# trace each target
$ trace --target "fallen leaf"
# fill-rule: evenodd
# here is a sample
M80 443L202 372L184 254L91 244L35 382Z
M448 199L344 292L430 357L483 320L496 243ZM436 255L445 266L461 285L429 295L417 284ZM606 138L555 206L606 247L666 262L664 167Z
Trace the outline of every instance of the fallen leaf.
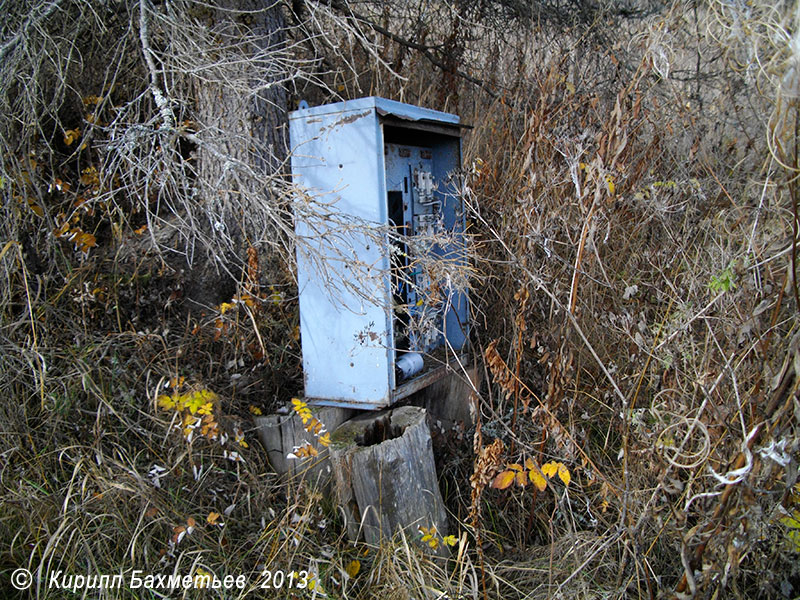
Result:
M509 487L513 482L516 476L515 472L508 470L509 471L504 471L497 475L491 485L492 488L499 489L505 489Z

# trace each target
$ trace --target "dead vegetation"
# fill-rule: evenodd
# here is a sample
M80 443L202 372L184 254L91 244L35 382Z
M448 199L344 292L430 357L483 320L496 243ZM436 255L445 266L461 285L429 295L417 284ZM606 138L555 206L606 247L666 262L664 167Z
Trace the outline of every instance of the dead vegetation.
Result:
M252 9L234 11L235 36L200 4L56 1L1 3L2 33L0 277L5 291L0 301L0 470L2 587L20 565L40 576L30 597L68 598L69 591L46 588L47 572L246 574L249 587L220 597L287 597L287 590L257 590L265 570L307 573L309 586L289 592L298 598L548 598L793 597L800 593L797 399L800 341L797 324L799 42L796 3L632 2L623 9L581 2L412 4L295 2L281 5L286 43L252 47ZM282 152L263 140L242 154L230 148L243 132L224 127L194 102L197 86L222 90L245 106L263 91L257 79L315 103L374 94L455 112L474 127L465 137L463 182L471 234L475 356L486 366L477 429L441 444L441 485L457 541L449 563L428 558L406 538L375 548L344 543L339 518L318 492L272 475L250 419L301 392L288 186L284 177L258 166L281 164ZM232 274L203 312L183 309L194 256L228 257L219 266ZM566 466L570 479L525 480L497 490L491 482L511 464L533 474L549 462ZM231 202L199 201L221 186ZM125 589L99 592L97 597L138 597Z

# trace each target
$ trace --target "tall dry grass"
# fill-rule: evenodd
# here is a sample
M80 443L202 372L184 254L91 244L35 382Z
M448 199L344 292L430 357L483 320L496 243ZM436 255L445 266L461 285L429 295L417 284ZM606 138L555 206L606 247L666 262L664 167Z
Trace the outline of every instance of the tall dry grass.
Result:
M1 587L19 565L38 573L133 572L243 574L256 586L262 568L309 571L317 585L292 592L299 598L423 598L778 597L797 593L796 395L797 391L796 192L797 84L795 4L679 2L634 18L603 16L587 26L538 22L440 5L419 16L407 6L359 5L358 16L343 17L327 5L297 16L314 35L292 47L300 64L325 53L297 89L317 102L372 93L458 112L474 127L465 137L465 188L473 256L474 350L479 359L487 349L479 435L445 445L440 453L441 483L460 539L449 562L434 561L402 537L375 549L343 541L336 511L313 488L276 479L251 427L251 410L265 410L300 390L296 302L287 266L271 264L233 284L241 302L190 316L178 308L183 282L140 242L143 215L122 197L115 208L81 216L80 227L99 242L87 252L52 234L60 210L94 185L63 136L88 114L74 66L60 72L73 87L43 87L16 107L42 125L22 155L8 145L2 187L5 216L0 260L6 291L0 304L0 491ZM145 72L138 54L104 40L134 39L111 35L116 17L77 2L61 21L13 19L42 42L40 57L87 54L100 44L130 90L144 92L126 79ZM185 390L212 389L218 396L212 411L226 442L196 433L189 442L181 430L183 416L158 404L180 376ZM488 484L506 462L561 460L572 474L568 487L554 479L541 494L529 487L495 491ZM403 37L459 52L470 73L445 75L431 60L371 27L376 24ZM286 597L285 591L248 589L225 597ZM145 124L155 111L147 95L133 98ZM73 597L39 582L30 597ZM67 174L73 179L72 193L51 186ZM140 597L125 590L98 592L95 597ZM475 474L473 443L486 457ZM84 78L102 82L106 63Z

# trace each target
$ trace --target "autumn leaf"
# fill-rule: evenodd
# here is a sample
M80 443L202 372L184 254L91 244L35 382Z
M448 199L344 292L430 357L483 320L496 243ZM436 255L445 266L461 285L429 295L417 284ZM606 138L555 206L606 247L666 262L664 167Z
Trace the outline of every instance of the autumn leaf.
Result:
M220 314L224 315L227 311L235 307L236 306L232 303L222 302L224 303L220 304L219 309Z
M437 530L435 526L428 528L420 526L419 531L423 534L422 541L423 543L427 543L428 546L434 549L438 547L439 541L437 537Z
M556 475L558 471L558 463L552 461L542 465L541 470L543 474L550 478Z
M262 415L262 410L254 405L250 405L249 408L249 412L255 416L259 416Z
M193 414L210 414L210 410L202 413L198 412L205 409L207 405L211 405L215 401L217 397L215 393L208 390L204 389L193 392L185 397L184 406L187 409Z
M55 178L51 188L53 187L60 192L66 193L70 190L71 186L68 182L65 182L59 178Z
M304 458L314 457L318 456L318 452L315 447L307 443L303 445L295 448L294 448L292 452L287 455L287 458L291 459Z
M615 184L612 176L610 175L606 175L605 178L609 194L609 195L613 196L615 193Z
M40 206L32 199L28 197L27 201L30 208L37 216L42 217L44 216L44 212L41 206Z
M198 588L206 588L210 586L210 573L198 567L196 570L195 575L194 586Z
M509 487L513 482L515 480L516 474L514 471L508 470L504 471L497 475L491 485L492 488L499 489L505 489Z
M244 448L248 448L249 446L245 439L245 435L243 431L239 428L237 428L234 433L235 442Z
M69 146L80 137L81 134L80 129L76 128L76 129L67 130L64 134L64 143Z
M96 167L88 167L81 172L80 181L84 186L95 186L99 184L99 176Z
M175 400L171 397L166 395L162 395L157 398L158 406L166 410L170 410L175 408L176 404Z
M567 487L571 480L571 476L569 470L564 464L560 463L558 465L558 476Z
M452 535L448 535L443 538L443 543L449 546L454 546L457 544L458 540L457 536Z
M529 470L529 476L530 480L540 492L546 490L547 483L545 479L537 468Z
M310 410L307 405L307 403L296 398L293 398L291 401L293 410L296 412L301 419L304 425L312 418L312 414Z
M213 525L221 524L222 523L218 523L218 521L220 517L220 513L215 512L211 511L213 512L210 512L206 519L207 523Z
M321 432L324 426L316 418L312 418L305 426L306 431L315 435L318 436Z
M528 477L524 471L518 471L520 472L516 472L515 478L518 485L522 487L526 487Z
M345 569L349 577L354 578L359 573L361 566L360 562L357 560L353 560L348 563Z

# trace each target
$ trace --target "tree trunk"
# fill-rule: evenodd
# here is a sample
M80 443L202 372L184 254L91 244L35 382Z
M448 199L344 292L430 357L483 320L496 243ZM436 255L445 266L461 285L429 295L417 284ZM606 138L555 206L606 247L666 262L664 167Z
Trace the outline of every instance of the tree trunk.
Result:
M284 17L279 2L265 9L262 0L223 0L210 9L208 20L221 48L237 48L234 52L221 51L207 78L201 74L197 79L197 117L201 144L197 151L199 199L208 222L199 224L209 236L222 241L228 255L211 257L202 252L192 257L185 292L187 298L197 304L209 306L230 299L235 291L236 279L243 264L246 247L255 243L247 224L248 202L278 203L266 182L268 177L277 174L287 154L285 127L287 116L287 93L281 82L284 76L282 63L278 58L285 45ZM229 269L229 274L220 271L220 264Z
M440 553L447 553L441 538L447 534L447 517L437 480L426 411L417 407L407 406L391 410L361 415L341 425L331 436L330 454L337 500L345 515L348 537L353 540L363 537L366 542L376 544L383 538L389 538L401 527L410 539L419 539L419 528L435 529L437 542L435 550ZM434 546L425 544L429 551Z

